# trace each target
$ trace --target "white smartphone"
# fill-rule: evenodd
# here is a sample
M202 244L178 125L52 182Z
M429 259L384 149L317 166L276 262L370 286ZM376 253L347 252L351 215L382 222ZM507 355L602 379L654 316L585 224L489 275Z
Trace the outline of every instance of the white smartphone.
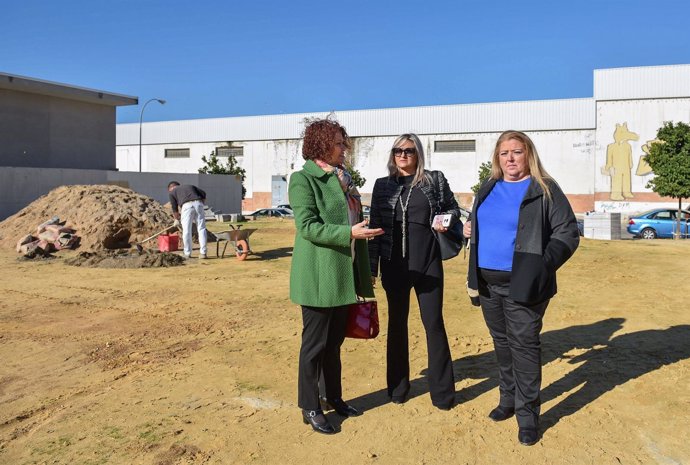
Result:
M443 214L441 215L435 215L435 216L432 223L433 227L440 226L447 228L449 227L451 223L452 215L450 214Z

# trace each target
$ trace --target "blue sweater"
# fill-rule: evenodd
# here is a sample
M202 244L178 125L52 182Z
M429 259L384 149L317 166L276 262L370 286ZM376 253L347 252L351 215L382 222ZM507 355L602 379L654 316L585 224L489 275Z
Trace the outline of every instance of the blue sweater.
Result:
M481 231L481 239L478 243L478 264L480 268L505 271L511 271L517 230L520 205L530 184L530 177L518 182L508 182L499 180L479 208L477 215L478 226Z

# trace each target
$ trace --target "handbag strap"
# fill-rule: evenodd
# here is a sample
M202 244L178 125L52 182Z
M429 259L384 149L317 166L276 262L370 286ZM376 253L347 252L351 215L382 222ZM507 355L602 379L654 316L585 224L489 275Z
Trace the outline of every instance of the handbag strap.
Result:
M441 188L440 181L439 172L435 170L431 172L432 178L434 182L434 193L438 211L441 211Z

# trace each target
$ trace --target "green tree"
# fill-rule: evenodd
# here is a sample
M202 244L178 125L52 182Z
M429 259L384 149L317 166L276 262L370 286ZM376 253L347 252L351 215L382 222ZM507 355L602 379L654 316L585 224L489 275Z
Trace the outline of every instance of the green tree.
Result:
M491 161L487 161L489 162L482 163L479 168L478 172L478 176L479 180L478 183L472 186L471 189L475 195L476 195L482 183L487 179L488 179L491 174L492 165Z
M680 122L676 124L672 122L667 122L657 131L657 139L662 142L651 144L649 152L645 159L653 171L654 176L646 185L659 195L678 199L678 211L675 238L680 238L681 210L682 199L690 197L690 125Z
M348 164L346 164L346 168L350 174L352 178L353 183L357 188L361 188L366 182L366 179L362 177L360 172L352 166Z
M204 174L209 174L232 175L239 177L242 185L242 199L245 199L246 190L244 186L244 182L246 177L246 171L240 167L234 155L229 156L226 163L224 165L217 155L215 148L208 157L202 155L202 161L204 164L197 172ZM223 147L230 147L229 144Z

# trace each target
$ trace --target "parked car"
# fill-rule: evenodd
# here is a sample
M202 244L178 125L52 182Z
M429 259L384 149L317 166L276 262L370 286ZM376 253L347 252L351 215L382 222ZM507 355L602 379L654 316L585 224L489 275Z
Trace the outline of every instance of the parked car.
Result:
M252 217L253 219L273 217L274 218L290 218L294 217L292 211L282 208L263 208L265 209L260 209L246 216Z
M368 220L370 217L370 206L368 205L362 204L362 211L364 218Z
M661 209L655 209L630 218L627 227L627 231L634 236L646 239L665 238L669 238L673 237L677 222L677 217L678 209L663 208ZM687 238L690 218L690 211L682 210L681 217L681 237Z

